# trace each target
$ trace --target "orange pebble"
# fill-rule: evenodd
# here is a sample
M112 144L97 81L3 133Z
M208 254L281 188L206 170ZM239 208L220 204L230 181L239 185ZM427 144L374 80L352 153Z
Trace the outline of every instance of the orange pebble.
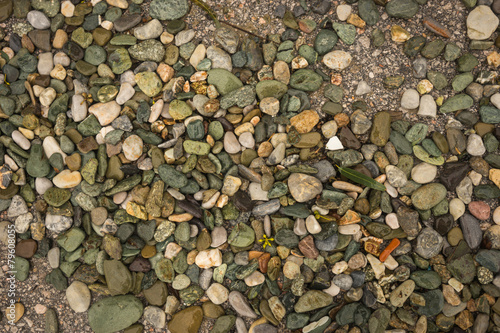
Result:
M399 239L395 238L389 244L381 253L379 257L380 262L384 262L393 251L398 247L400 243Z

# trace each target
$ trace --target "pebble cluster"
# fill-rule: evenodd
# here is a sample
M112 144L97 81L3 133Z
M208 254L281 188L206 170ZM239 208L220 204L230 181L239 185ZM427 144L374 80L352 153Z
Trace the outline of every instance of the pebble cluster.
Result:
M66 293L66 301L75 313L88 312L88 326L97 333L115 332L142 333L145 325L175 333L209 332L270 333L281 331L322 332L500 332L500 95L496 68L500 65L498 29L500 0L462 0L471 50L488 50L487 65L449 40L451 31L430 17L422 21L430 35L412 35L398 24L390 27L391 42L380 28L372 29L371 42L374 49L388 43L401 44L401 57L413 58L413 76L422 79L414 89L405 90L401 98L401 114L380 110L372 117L363 96L372 92L367 82L359 81L351 110L343 108L342 73L357 60L342 47L353 44L361 29L378 24L381 14L404 20L411 19L428 0L347 0L338 6L329 0L299 1L293 9L281 5L271 14L281 18L286 30L280 35L256 36L216 21L213 46L194 42L195 32L181 19L197 6L186 0L89 0L0 0L0 20L19 19L0 31L0 212L0 244L7 245L9 228L15 227L17 238L14 272L20 284L30 276L30 258L46 258L51 268L44 282ZM451 81L426 61L439 57L456 64L456 74ZM57 311L50 308L45 314L45 333L59 332ZM443 133L429 130L429 123L451 112L454 116ZM401 87L406 77L397 73L384 79L386 90ZM321 108L312 107L309 93L323 91ZM453 95L434 98L430 93L452 85ZM325 17L320 23L303 16L308 10ZM22 299L16 306L15 322L23 319ZM300 36L314 34L314 43L308 45ZM415 114L419 122L405 120L404 114Z

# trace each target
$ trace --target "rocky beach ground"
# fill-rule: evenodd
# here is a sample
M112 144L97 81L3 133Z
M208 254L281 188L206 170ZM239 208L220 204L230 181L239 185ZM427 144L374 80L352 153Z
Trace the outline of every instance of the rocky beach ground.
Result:
M230 332L247 333L298 332L474 332L500 332L500 167L499 0L273 0L190 1L186 0L0 0L0 288L1 332Z

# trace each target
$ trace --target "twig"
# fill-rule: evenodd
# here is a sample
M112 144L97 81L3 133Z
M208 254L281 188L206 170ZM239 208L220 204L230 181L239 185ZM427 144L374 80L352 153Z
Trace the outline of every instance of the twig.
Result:
M228 22L224 20L222 21L220 21L220 22L228 25L243 32L251 35L263 40L266 40L266 38L258 35L249 31L234 24Z

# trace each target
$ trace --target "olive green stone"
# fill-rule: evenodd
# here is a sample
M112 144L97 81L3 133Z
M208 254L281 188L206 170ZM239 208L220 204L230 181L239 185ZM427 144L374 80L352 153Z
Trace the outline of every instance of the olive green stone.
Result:
M192 114L192 110L190 106L184 101L177 99L170 103L169 109L169 113L173 118L177 120L181 120L186 118L190 116Z
M454 77L452 81L452 86L455 91L460 92L464 90L473 81L474 77L472 73L469 72L467 73L460 74Z
M403 83L405 79L404 76L400 75L395 75L397 76L390 76L385 78L383 82L385 88L388 89L396 89L400 87Z
M254 243L255 239L255 233L253 229L247 225L243 223L238 223L232 230L228 238L228 243L233 246L240 247L246 247Z
M114 74L121 74L132 67L132 62L130 58L129 54L127 50L123 48L119 48L110 54L108 58L108 62Z
M198 301L204 294L205 292L200 286L196 285L192 285L187 288L180 291L179 295L182 301L188 305L191 305Z
M403 47L403 51L406 55L410 57L414 57L417 56L424 46L426 42L426 38L422 36L418 35L413 37L406 41Z
M143 312L143 306L140 300L132 295L125 295L121 296L106 297L92 304L88 312L88 318L89 324L93 331L97 333L112 333L126 328L138 321L141 317Z
M160 176L165 183L170 186L175 188L179 188L183 187L187 185L187 177L182 173L178 171L173 167L169 165L165 164L163 164L158 167L158 171Z
M221 68L211 69L208 73L208 77L207 82L214 85L217 89L217 90L221 95L225 95L243 86L243 83L235 75L230 72L226 70Z
M425 149L418 145L414 146L413 147L413 152L417 158L421 160L430 164L436 165L438 166L444 164L445 160L443 156L430 156L430 155Z
M446 45L446 43L440 39L436 39L428 43L422 48L421 53L423 56L429 59L433 59L440 55L443 51Z
M66 189L62 189L55 187L51 187L45 192L43 196L45 201L50 205L55 207L59 207L61 206L68 201L71 197L71 193L70 191Z
M460 47L453 43L447 43L444 53L444 59L449 62L454 61L460 57L461 49Z
M29 157L27 161L26 167L26 171L29 175L33 177L40 178L47 176L51 170L51 168L48 159L44 155L43 147L39 144L32 144Z
M444 89L448 84L448 82L445 75L439 72L431 71L430 70L427 74L427 79L433 84L434 88L434 89L439 90Z
M299 69L291 75L290 80L290 86L295 89L305 91L315 91L319 89L323 81L320 75L313 71L309 69Z
M169 321L168 326L169 331L173 333L197 333L201 325L203 318L203 309L199 306L192 306L178 312L174 314L171 320Z
M472 98L468 95L464 94L459 94L454 96L447 99L440 108L440 111L443 113L455 112L456 111L470 108L473 104L474 102Z
M469 53L467 53L463 55L457 60L457 70L460 72L469 72L473 70L479 63L478 59L473 55Z
M391 130L391 115L387 112L383 111L375 114L373 121L372 129L370 135L370 141L380 147L385 146L389 139Z
M286 93L288 89L287 85L279 81L275 80L264 80L258 82L256 86L256 92L259 99L261 100L267 97L274 97L280 99Z
M482 122L490 124L496 124L500 122L500 109L497 108L493 106L488 105L484 105L480 107L479 112L481 119Z
M142 72L135 75L135 81L139 87L147 96L152 97L156 96L160 93L163 86L162 82L156 73L152 72Z
M447 191L443 184L437 183L430 183L418 188L411 196L412 202L416 209L425 210L430 209L435 206L440 202L446 197Z

